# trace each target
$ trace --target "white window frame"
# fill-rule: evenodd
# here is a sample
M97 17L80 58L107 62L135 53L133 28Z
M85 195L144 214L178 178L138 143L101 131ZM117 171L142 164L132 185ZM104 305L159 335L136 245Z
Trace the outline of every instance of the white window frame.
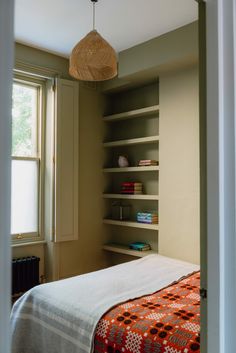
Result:
M26 157L12 156L12 160L16 160L35 161L38 163L38 232L12 234L12 240L13 244L27 242L40 241L44 239L44 196L45 174L45 120L46 116L45 112L46 102L46 80L40 78L36 76L25 73L21 73L15 72L14 79L14 83L18 83L29 87L33 87L37 88L37 143L37 157Z

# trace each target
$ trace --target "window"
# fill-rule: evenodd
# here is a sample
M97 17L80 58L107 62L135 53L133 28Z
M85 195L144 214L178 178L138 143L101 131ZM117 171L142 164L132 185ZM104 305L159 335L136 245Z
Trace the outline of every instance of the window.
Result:
M11 231L14 240L19 240L27 238L28 240L39 239L42 237L42 222L43 184L43 171L44 167L43 162L43 120L43 83L31 78L15 78L13 86L12 130L12 166L11 227Z

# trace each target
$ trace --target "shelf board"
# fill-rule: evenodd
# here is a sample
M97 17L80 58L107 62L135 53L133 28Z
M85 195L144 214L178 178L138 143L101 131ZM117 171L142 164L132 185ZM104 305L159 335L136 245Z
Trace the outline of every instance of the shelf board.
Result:
M107 244L103 246L103 248L104 250L116 253L124 254L133 256L138 257L144 257L151 254L157 254L157 251L150 250L146 251L138 251L130 249L129 248L128 246L117 244L113 244L113 243L111 244Z
M159 171L159 166L136 166L138 167L134 167L116 168L105 168L104 167L103 172L108 173L113 173L130 172L146 172L155 171Z
M117 114L115 114L103 117L103 120L107 122L110 122L115 121L128 119L135 118L143 116L145 117L153 114L159 112L159 105L155 105L145 108L143 108L129 111Z
M120 226L131 227L135 228L139 228L151 230L158 230L158 224L151 224L141 223L133 221L121 221L109 219L103 219L103 223L106 224Z
M143 200L152 200L157 201L159 200L159 196L157 195L138 194L136 194L128 195L124 194L103 194L103 198L108 199L126 199Z
M128 139L124 140L120 140L116 141L108 142L103 143L103 146L107 148L117 147L122 146L136 145L141 144L145 144L154 143L159 141L159 137L157 134L156 136L152 136L139 138Z

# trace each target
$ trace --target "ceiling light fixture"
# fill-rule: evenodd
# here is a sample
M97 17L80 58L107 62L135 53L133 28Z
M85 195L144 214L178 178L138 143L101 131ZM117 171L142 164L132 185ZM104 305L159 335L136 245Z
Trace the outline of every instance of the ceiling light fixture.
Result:
M91 0L93 4L93 30L86 35L80 42L78 42L71 52L69 72L71 76L79 80L86 81L101 81L108 80L115 77L117 74L117 63L116 52L111 46L95 29L95 3L99 0Z

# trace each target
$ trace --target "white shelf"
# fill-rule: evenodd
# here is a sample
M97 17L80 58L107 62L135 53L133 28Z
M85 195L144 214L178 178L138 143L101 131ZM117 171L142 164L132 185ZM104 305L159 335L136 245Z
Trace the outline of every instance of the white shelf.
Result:
M155 113L158 113L159 111L159 105L155 105L153 106L139 109L121 113L117 114L115 114L103 117L103 120L107 122L110 122L120 120L135 118L143 116L144 118Z
M134 167L116 168L105 168L104 167L103 172L108 173L113 173L130 172L146 172L155 171L159 171L159 166L141 166L139 167Z
M103 248L104 250L117 253L124 254L137 257L144 257L151 254L157 254L157 252L152 250L144 251L138 251L129 249L129 247L124 245L117 244L113 244L107 244L103 246Z
M109 219L103 219L103 223L106 224L120 226L130 227L134 228L138 228L152 230L156 230L156 232L159 228L158 229L158 224L151 224L141 223L133 221L121 221Z
M154 195L138 194L139 195L135 194L130 195L122 194L103 194L103 198L108 199L126 199L143 200L152 200L157 201L159 200L159 196L158 195Z
M157 134L156 136L152 136L139 138L128 139L124 140L120 140L116 141L108 142L103 143L103 146L107 148L117 147L122 146L136 145L141 144L145 144L154 143L159 141L159 137Z

